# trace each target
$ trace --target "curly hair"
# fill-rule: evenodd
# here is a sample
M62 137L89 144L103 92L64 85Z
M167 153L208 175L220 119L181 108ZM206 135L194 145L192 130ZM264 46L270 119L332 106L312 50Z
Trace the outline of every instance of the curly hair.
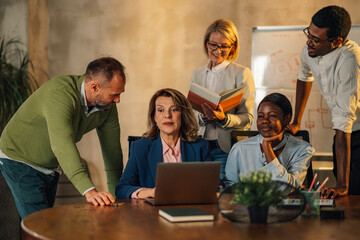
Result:
M190 103L184 95L180 92L174 89L166 88L157 91L152 97L149 103L148 115L147 120L148 130L142 136L153 140L156 139L160 131L156 124L154 117L155 117L155 108L156 108L155 104L158 97L162 96L167 97L171 97L174 103L180 110L181 116L180 137L183 141L192 142L197 140L198 136L198 131L199 127L194 114Z
M292 107L290 102L288 98L284 95L280 93L271 93L264 97L259 104L258 107L257 111L258 111L262 103L266 102L270 102L274 104L279 107L282 111L284 116L286 116L290 114L291 117L292 115Z
M341 37L345 41L351 28L351 19L349 13L342 7L337 6L333 4L332 6L328 6L321 9L312 17L312 23L319 28L327 28L327 34L328 38L332 38Z

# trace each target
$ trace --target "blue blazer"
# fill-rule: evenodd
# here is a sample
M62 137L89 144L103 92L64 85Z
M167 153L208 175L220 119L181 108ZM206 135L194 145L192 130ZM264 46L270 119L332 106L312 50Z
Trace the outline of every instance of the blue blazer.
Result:
M123 173L115 189L116 194L116 198L121 199L130 198L132 193L141 187L150 188L154 188L156 178L157 164L161 162L163 158L161 138L159 134L155 140L151 140L147 138L143 138L136 141L132 142L130 150L130 156ZM210 155L207 140L199 139L195 142L187 142L181 141L181 154L183 162L187 162L212 161L212 157Z

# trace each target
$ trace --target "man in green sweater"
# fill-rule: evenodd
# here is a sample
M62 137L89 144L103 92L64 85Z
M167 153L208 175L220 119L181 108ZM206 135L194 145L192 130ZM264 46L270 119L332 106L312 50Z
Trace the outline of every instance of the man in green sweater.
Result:
M80 76L61 76L53 78L43 85L24 102L7 125L0 138L0 169L14 197L19 214L23 218L33 212L53 206L55 198L60 168L81 194L85 196L87 201L95 205L107 205L115 202L113 195L115 186L121 175L123 167L122 152L120 142L120 129L116 104L120 102L120 95L124 90L126 78L123 65L115 59L107 57L95 60L89 63L85 74ZM80 155L76 146L76 142L80 141L83 135L96 128L100 142L107 178L108 190L112 193L99 191L93 185L85 168L82 164Z

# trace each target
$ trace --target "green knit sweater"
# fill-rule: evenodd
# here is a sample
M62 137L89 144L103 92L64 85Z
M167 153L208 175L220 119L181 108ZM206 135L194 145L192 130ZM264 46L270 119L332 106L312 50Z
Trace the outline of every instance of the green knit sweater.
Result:
M81 193L94 186L81 162L81 158L75 143L81 140L82 136L86 133L96 128L98 136L100 141L107 179L108 189L110 193L114 194L115 186L121 175L123 166L121 145L120 144L120 126L119 126L117 109L115 105L109 111L101 111L93 113L87 116L81 104L80 97L81 85L83 81L83 76L59 76L48 81L29 97L18 110L8 124L1 135L0 144L0 150L12 159L32 165L54 170L59 164L64 172L80 193Z

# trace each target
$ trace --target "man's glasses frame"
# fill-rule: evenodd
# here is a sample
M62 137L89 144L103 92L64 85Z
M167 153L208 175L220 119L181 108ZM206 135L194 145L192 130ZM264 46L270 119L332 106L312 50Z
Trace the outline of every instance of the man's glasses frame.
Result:
M217 50L219 48L222 52L226 52L230 51L230 50L232 46L232 44L230 45L220 45L216 43L212 42L207 42L207 44L209 48L209 49L213 50Z
M324 40L319 40L315 39L310 35L309 31L309 27L307 27L303 29L303 32L307 38L314 46L318 46L320 44L324 42L331 42L338 38L338 37L331 38Z

